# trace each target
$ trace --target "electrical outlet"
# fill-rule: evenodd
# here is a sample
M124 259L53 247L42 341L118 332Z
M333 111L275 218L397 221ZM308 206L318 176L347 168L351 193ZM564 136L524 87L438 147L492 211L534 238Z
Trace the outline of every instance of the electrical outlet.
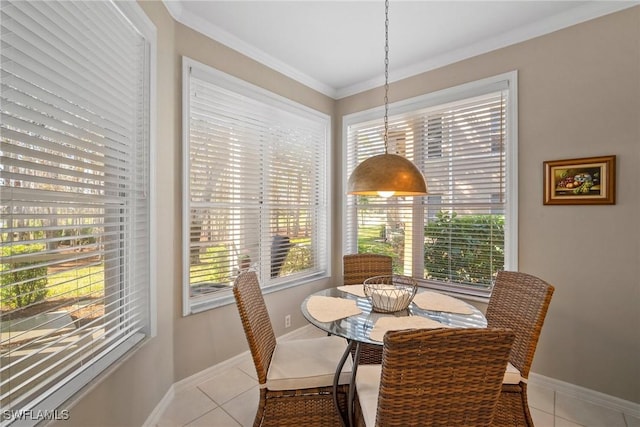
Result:
M285 318L285 328L287 328L291 327L291 315L286 315Z

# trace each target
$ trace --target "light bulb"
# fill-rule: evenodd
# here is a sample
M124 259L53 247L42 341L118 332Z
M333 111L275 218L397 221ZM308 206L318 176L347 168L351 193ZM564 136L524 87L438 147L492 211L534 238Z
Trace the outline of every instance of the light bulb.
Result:
M377 191L377 192L379 196L384 198L388 198L394 195L395 193L395 191Z

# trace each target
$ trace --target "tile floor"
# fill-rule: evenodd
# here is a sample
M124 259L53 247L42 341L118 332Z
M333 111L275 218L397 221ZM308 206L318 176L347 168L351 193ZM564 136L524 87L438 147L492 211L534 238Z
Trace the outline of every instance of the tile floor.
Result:
M169 404L157 423L157 427L175 427L179 426L198 427L252 427L259 398L259 394L254 366L251 357L247 354L231 366L210 370L206 378L194 386L178 388L173 399ZM585 402L542 387L529 384L529 402L536 427L640 427L640 419L610 409ZM308 337L322 332L312 327L305 327L303 333ZM297 333L296 338L302 336Z

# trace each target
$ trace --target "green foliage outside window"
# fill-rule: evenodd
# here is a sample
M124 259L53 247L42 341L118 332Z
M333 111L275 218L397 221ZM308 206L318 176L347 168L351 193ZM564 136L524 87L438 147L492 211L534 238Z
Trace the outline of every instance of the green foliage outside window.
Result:
M424 246L424 266L426 279L484 287L489 287L497 271L504 268L504 215L471 215L465 216L441 211L425 225ZM359 225L358 230L358 252L387 255L393 257L393 271L397 274L407 274L403 271L404 255L404 233L394 233L392 237L388 236L384 226L369 226Z
M25 261L16 263L4 263L0 264L0 295L3 307L17 308L24 307L36 302L43 301L47 295L47 266L34 267L40 263L36 261ZM29 244L25 245L19 245L9 246L1 248L0 254L3 260L10 256L35 253L40 252L45 250L45 246L38 244Z
M480 215L458 216L455 212L451 213L442 211L437 214L435 219L430 221L425 228L425 245L424 249L425 277L429 279L473 285L490 286L493 278L497 271L504 268L504 215Z
M377 254L391 256L393 260L393 272L396 274L403 274L404 244L404 237L393 240L388 239L386 233L386 228L383 224L382 226L359 226L358 231L358 253Z

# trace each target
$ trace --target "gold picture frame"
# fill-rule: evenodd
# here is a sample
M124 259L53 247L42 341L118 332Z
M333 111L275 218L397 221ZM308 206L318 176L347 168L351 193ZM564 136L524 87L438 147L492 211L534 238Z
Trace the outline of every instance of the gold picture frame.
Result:
M615 204L615 177L616 155L549 161L543 161L544 175L544 205L575 205L598 204Z

